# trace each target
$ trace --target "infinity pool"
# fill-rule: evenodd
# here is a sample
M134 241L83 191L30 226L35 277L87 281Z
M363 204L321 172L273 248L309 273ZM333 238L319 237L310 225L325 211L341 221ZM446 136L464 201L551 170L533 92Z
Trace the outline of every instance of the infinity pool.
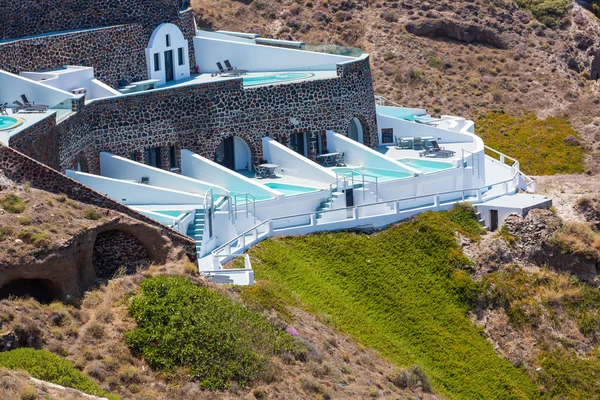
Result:
M261 76L243 77L243 86L254 86L263 85L271 83L277 83L281 82L298 80L311 78L315 75L311 73L288 73L277 73Z
M4 116L0 116L0 130L4 130L14 128L22 124L23 122L22 118Z
M349 168L346 167L342 168L333 168L332 171L338 174L348 177L354 177L356 183L360 183L356 181L362 181L362 175L365 175L365 181L375 181L374 177L377 177L377 181L380 182L412 177L413 173L409 172L388 170L371 168Z
M435 121L438 119L429 117L426 116L411 115L409 116L402 117L402 119L409 121L423 122L425 123Z
M309 187L299 186L283 184L275 183L268 183L264 185L279 192L287 196L291 196L315 192L320 189Z
M440 171L452 168L455 166L451 163L421 159L406 158L403 159L396 160L408 166L419 170L424 173L428 173Z

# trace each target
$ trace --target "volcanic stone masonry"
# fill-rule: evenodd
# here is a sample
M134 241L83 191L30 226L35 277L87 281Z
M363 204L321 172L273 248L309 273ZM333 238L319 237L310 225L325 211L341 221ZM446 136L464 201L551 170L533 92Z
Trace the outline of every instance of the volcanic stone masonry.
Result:
M140 24L148 29L150 34L157 25L163 22L177 20L180 7L189 5L189 1L173 0L91 0L87 1L77 0L44 1L36 0L26 0L10 1L0 1L0 14L4 17L0 26L0 40L14 39L46 33L102 27L126 24Z

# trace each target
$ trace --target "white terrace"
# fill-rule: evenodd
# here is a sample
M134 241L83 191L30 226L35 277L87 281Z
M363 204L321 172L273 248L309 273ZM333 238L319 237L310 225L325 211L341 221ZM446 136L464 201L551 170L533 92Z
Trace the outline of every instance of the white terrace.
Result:
M474 123L453 117L443 117L455 129L447 129L389 116L379 113L382 133L401 132L406 136L433 136L440 146L455 151L453 157L420 157L421 149L398 149L384 142L388 140L380 135L381 146L375 151L345 136L331 131L327 132L327 151L344 155L345 166L324 167L268 137L263 138L264 161L270 165L275 175L268 178L257 178L251 168L233 170L186 150L181 153L181 175L165 171L106 153L101 154L102 177L68 170L67 175L194 238L197 242L200 271L216 281L252 285L253 275L249 258L242 254L246 249L266 237L362 227L382 227L425 211L449 209L458 201L470 201L487 214L480 218L489 226L501 224L506 215L505 209L518 212L537 206L548 207L548 199L538 196L520 197L516 203L528 205L520 208L510 207L512 197L520 190L534 191L534 181L519 172L519 163L499 153L487 154L482 140L472 133ZM245 268L238 270L223 269L224 262L237 257L245 257ZM242 145L235 154L247 163ZM414 110L397 109L413 115ZM500 216L502 220L492 221L493 215ZM506 199L499 203L489 202L500 198ZM485 207L492 203L495 208Z

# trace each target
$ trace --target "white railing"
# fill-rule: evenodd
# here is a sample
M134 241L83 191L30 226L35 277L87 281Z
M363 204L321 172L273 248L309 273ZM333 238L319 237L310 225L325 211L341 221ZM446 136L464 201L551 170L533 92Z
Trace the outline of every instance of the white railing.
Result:
M462 167L463 169L467 167L465 159L465 153L469 153L472 160L472 174L474 177L475 171L475 167L477 164L477 173L478 179L481 179L480 162L480 155L479 153L475 153L465 149L462 149Z
M208 239L212 239L212 227L214 212L214 193L213 188L209 188L205 193L204 205L205 221L203 240L207 235L208 232Z
M376 105L383 106L401 107L403 106L399 104L382 96L378 95L375 95L375 101Z
M352 183L350 187L354 189L356 183L362 183L363 193L363 201L367 200L366 199L366 183L375 183L375 190L376 198L379 198L379 177L373 175L365 174L351 170L351 176L349 177L336 173L336 182L340 181L340 177L345 179L345 185L348 180ZM355 180L355 175L360 177L360 179ZM368 179L370 178L374 178L374 181Z
M266 238L271 236L277 231L283 231L294 228L311 227L311 233L331 228L334 224L348 220L366 220L386 215L393 215L410 212L416 210L424 211L428 209L438 209L442 203L451 204L461 201L469 201L473 203L478 203L484 200L483 193L497 186L503 190L485 199L486 201L509 194L512 191L517 189L519 171L515 170L512 178L489 186L451 191L403 198L360 205L332 210L326 210L283 217L279 217L266 220L240 234L211 252L215 270L220 268L221 263L228 261L233 256ZM392 212L388 213L360 218L360 210L369 207L384 205L393 204ZM318 224L317 214L337 213L341 210L346 210L352 217L330 221ZM293 226L274 228L274 223L278 221L292 220L296 221L301 218L308 219L308 223L302 225L295 223ZM402 209L401 203L431 198L430 202ZM448 197L456 194L456 197L443 201L441 197ZM509 187L510 183L513 183L513 188Z
M499 160L501 164L505 165L509 165L513 168L517 170L521 176L522 176L528 190L526 191L536 193L536 180L527 175L520 171L520 165L519 161L496 150L487 146L484 146L485 150L487 150L497 155ZM512 161L512 165L506 163L507 160Z
M256 198L248 193L238 195L236 194L231 196L232 207L234 215L234 219L237 220L238 214L238 198L244 200L243 204L245 207L245 215L247 219L250 214L250 209L252 209L252 214L255 224L256 222Z

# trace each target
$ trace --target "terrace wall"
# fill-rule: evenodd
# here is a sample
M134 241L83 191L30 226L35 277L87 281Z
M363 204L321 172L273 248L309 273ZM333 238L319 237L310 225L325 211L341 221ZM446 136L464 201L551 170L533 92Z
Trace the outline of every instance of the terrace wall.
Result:
M213 160L218 146L227 138L236 134L250 145L254 164L262 158L262 137L274 137L287 146L292 133L305 132L309 134L309 154L316 157L316 135L329 130L345 133L354 117L359 118L363 125L365 145L372 147L378 146L377 120L368 56L355 61L338 65L338 78L325 79L251 88L244 88L240 79L160 90L95 101L87 106L78 115L59 125L61 170L75 169L78 161L88 166L87 172L99 173L99 152L104 151L128 158L134 151L143 157L146 147L162 147L162 154L168 154L168 148L173 144L179 149L187 149Z
M9 146L17 150L22 153L27 154L38 161L52 168L57 169L60 167L59 148L59 132L54 128L56 125L56 117L54 114L10 137L9 142Z
M147 26L154 27L163 22L174 20L178 17L178 12L182 4L181 0L92 0L88 1L74 0L47 1L33 0L20 0L18 1L3 1L0 5L0 15L4 16L0 29L0 40L13 39L46 33L108 26L122 24L140 24Z
M157 26L164 22L172 22L180 28L189 43L190 69L195 67L195 58L192 38L195 34L194 15L191 9L166 19L152 21L151 25L136 23L48 35L0 43L0 69L16 74L22 71L34 71L54 69L69 65L92 66L96 78L113 87L117 87L119 80L147 79L148 75L145 51L152 33ZM22 2L8 2L12 4L19 4Z

